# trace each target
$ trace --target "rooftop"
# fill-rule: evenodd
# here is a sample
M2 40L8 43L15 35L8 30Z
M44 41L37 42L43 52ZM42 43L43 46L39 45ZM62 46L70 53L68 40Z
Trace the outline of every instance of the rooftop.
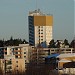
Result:
M43 11L42 13L40 9L36 9L38 10L30 11L29 12L29 16L41 16L50 15L51 17L51 14L44 14Z
M65 54L61 54L58 56L56 57L59 58L63 58L70 57L74 57L75 55L75 53L69 53Z

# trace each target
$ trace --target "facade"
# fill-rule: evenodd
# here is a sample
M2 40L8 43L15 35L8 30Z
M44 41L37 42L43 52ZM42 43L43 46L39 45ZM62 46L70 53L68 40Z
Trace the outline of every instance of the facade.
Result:
M29 46L29 44L21 44L18 46L14 46L4 47L0 47L1 52L0 55L1 56L0 61L0 67L3 71L5 73L9 72L13 72L15 69L15 72L24 72L26 70L26 66L28 69L28 65L27 67L28 63L33 63L30 65L35 64L45 63L45 58L50 55L53 54L61 54L59 55L64 54L68 54L63 56L67 56L69 54L73 55L71 54L74 53L75 53L75 49L73 48L46 48L40 47L38 48L33 46ZM75 55L72 59L74 59L71 61L75 61ZM68 60L69 60L72 58L68 57L70 58L65 58ZM58 67L63 66L62 64Z
M58 68L59 70L58 70L60 74L65 74L63 73L67 74L71 74L75 75L75 53L70 53L66 54L61 54L58 56L56 57L59 58L58 64ZM61 69L62 70L60 70L60 69Z
M29 17L28 15L29 23L29 44L31 45L38 46L38 44L40 44L44 47L46 47L46 45L48 45L52 38L52 34L53 20L53 16L51 15L47 15L43 14L40 10L34 10L36 11L29 12Z
M31 50L31 61L34 63L44 63L45 61L45 57L46 57L53 54L67 54L71 53L69 54L75 53L75 49L73 48L35 48Z
M12 46L0 48L2 52L3 49L3 53L1 54L0 55L1 55L0 62L0 67L3 71L5 73L10 72L14 72L12 71L17 72L25 72L27 63L29 63L30 59L30 51L32 48L33 47L29 46L29 44L19 44L19 46Z

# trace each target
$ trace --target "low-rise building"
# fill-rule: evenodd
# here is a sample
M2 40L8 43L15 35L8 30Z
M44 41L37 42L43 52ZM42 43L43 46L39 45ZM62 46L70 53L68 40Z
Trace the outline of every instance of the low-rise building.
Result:
M3 57L4 58L0 59L1 64L0 65L1 65L1 69L2 69L4 73L9 72L14 72L12 71L17 72L25 72L27 63L29 63L30 59L30 53L32 52L30 52L32 48L33 47L29 46L29 44L21 44L18 46L12 46L0 48L3 52L3 55L1 54ZM10 64L10 62L11 62L11 63Z
M58 65L58 72L62 74L66 73L67 74L75 74L75 53L70 53L66 54L61 54L58 56L56 57L59 58Z
M75 49L73 48L34 48L30 51L32 51L31 54L31 61L35 62L34 61L37 63L41 63L45 62L45 57L49 55L59 53L57 54L62 54L75 53Z

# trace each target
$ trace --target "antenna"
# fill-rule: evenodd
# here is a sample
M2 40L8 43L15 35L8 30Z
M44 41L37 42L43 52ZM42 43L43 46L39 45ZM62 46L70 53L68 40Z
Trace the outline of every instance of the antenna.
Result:
M36 1L36 11L37 9L37 0Z

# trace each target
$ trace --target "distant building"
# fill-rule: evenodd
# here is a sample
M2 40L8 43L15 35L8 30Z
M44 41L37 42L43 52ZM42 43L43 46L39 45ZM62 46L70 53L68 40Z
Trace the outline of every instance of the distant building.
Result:
M29 43L30 45L39 46L37 45L41 44L41 46L46 47L52 39L52 31L53 27L52 29L53 25L53 16L51 15L47 15L43 14L38 8L38 10L32 11L29 12L28 20L29 18L28 22L29 20Z
M58 65L58 72L61 74L70 74L75 75L75 53L70 53L66 54L61 54L58 56L56 57L59 58Z
M31 50L31 61L34 63L44 63L45 61L45 57L46 57L53 54L66 54L71 53L69 54L75 53L75 49L73 48L35 48Z

